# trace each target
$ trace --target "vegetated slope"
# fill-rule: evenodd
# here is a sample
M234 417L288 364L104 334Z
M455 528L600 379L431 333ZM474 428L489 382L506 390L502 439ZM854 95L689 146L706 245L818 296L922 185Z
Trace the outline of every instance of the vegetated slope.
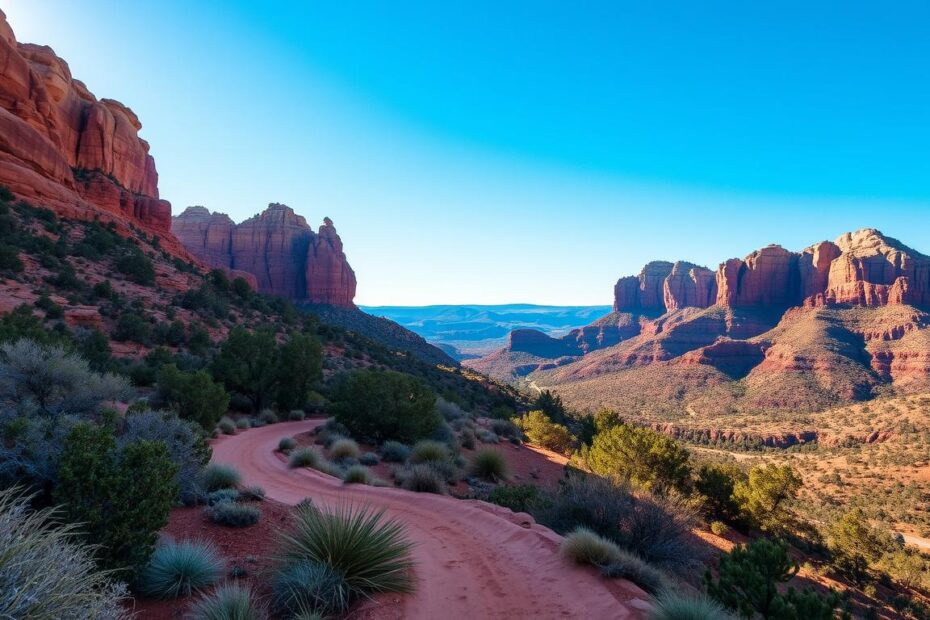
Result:
M841 236L836 243L823 242L796 254L772 245L741 260L723 262L711 283L706 270L686 263L649 263L638 276L620 279L615 288L614 312L597 323L555 340L538 333L514 332L507 348L465 364L503 380L531 382L534 387L555 389L573 406L590 409L606 406L641 419L720 429L729 424L744 425L748 416L822 410L831 406L866 400L889 393L913 393L925 390L930 382L930 337L927 292L930 288L930 259L877 231L869 229ZM601 340L584 339L582 334L597 329Z

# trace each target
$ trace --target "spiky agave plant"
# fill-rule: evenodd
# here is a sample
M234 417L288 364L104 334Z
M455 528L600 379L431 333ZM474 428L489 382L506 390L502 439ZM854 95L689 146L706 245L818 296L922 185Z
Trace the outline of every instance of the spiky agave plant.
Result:
M346 506L330 510L321 510L312 505L298 506L291 528L279 534L277 561L283 565L304 561L316 562L330 567L344 578L352 599L380 592L412 592L415 586L411 572L413 565L411 554L412 545L400 523L395 520L384 518L384 512Z

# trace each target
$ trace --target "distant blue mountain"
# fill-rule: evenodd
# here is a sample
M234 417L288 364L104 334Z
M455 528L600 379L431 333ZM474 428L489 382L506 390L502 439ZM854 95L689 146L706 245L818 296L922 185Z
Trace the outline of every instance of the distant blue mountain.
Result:
M535 329L553 336L560 336L573 329L587 325L611 311L611 306L547 306L527 304L506 304L502 305L442 305L420 306L361 306L364 312L389 319L418 334L458 359L465 359L482 355L504 345L510 332L515 329Z

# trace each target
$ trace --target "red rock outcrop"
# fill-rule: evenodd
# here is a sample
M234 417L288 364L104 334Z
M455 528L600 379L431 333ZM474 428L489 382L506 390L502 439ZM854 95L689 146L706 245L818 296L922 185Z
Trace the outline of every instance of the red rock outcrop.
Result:
M170 236L170 203L159 199L156 168L147 143L137 135L142 126L136 115L125 105L110 99L97 99L82 82L73 78L67 63L46 46L17 43L4 14L0 12L0 133L0 184L8 186L19 197L54 210L64 217L83 219L101 218L115 221L125 230L131 225L160 236L164 248L186 257L180 245Z
M721 265L717 273L717 301L719 305L738 307L755 306L780 306L785 307L799 303L799 282L798 255L776 245L771 245L748 255L745 260L731 259Z
M342 243L331 220L326 217L318 232L314 232L304 218L285 205L271 203L265 211L237 225L225 214L211 213L204 207L191 207L172 219L172 231L191 253L212 267L225 269L232 274L250 273L260 292L284 296L297 301L352 308L356 287L356 279L343 251Z
M705 308L715 304L717 295L717 286L714 272L706 268L686 262L680 261L675 263L670 274L665 279L663 285L663 293L664 305L667 311L672 311L687 307Z
M639 275L620 278L614 288L614 311L620 312L637 310L652 311L665 311L663 292L664 281L671 273L674 265L670 262L662 261L654 261L645 265Z

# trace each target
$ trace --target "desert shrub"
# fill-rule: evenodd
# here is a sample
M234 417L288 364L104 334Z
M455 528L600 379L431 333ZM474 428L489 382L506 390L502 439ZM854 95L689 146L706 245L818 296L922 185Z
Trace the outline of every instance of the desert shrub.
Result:
M288 465L292 468L305 467L317 468L317 467L323 459L322 455L316 450L310 447L301 447L292 451L289 457Z
M461 432L460 439L462 447L469 449L475 449L477 442L477 438L475 433L472 429L468 428L464 428Z
M116 327L113 333L113 339L122 342L128 341L146 345L150 344L151 340L151 324L144 318L134 312L123 312L117 321Z
M239 494L239 501L264 501L266 494L266 492L263 487L255 485L250 486L246 486L240 489Z
M660 493L670 489L686 490L690 479L689 453L680 443L662 433L651 429L623 424L619 424L604 431L597 433L590 448L582 451L582 456L591 471L602 476L627 481L636 486Z
M251 505L228 501L221 501L205 509L205 513L210 520L215 523L231 527L246 527L258 523L261 516L261 511L256 507Z
M206 503L210 506L212 506L222 502L234 502L240 500L240 492L234 488L222 488L208 494Z
M260 412L258 417L263 423L268 424L274 424L279 421L278 417L273 410L269 409L265 409Z
M366 509L345 508L327 511L304 505L297 507L291 528L280 534L278 552L279 561L286 563L309 561L327 565L342 576L348 586L350 599L380 592L409 592L413 591L411 545L401 524L394 520L385 520L382 512L376 512Z
M410 456L410 448L406 445L397 441L389 440L390 441L385 441L380 450L382 459L387 462L404 463Z
M236 327L230 332L226 341L221 345L219 353L213 363L212 372L218 380L224 382L228 390L237 392L248 398L252 408L257 410L270 403L277 381L277 354L278 346L273 333L266 328L252 332L242 327Z
M446 477L428 464L420 464L403 468L395 472L395 477L400 483L402 488L410 491L439 494L446 494Z
M520 485L504 485L494 488L490 493L487 498L489 502L506 507L515 512L529 512L538 507L540 501L541 501L539 488L531 484L524 484Z
M157 546L148 562L140 572L137 579L137 586L140 593L149 598L172 599L190 595L214 584L223 576L224 564L213 544L208 542L186 541L165 541Z
M505 479L508 473L508 466L503 454L493 449L484 449L476 452L472 457L469 468L469 472L474 476L488 481L495 482Z
M235 424L237 429L244 430L251 428L252 425L250 420L247 418L238 418Z
M277 386L274 401L281 410L296 410L305 406L313 384L322 377L322 349L319 341L314 337L302 334L292 334L286 342L280 346L276 362L277 378Z
M129 279L138 284L145 285L152 285L155 281L155 271L151 260L139 249L134 248L122 256L116 261L116 267L118 271L126 275Z
M612 563L620 557L621 549L613 542L583 527L579 527L567 535L560 545L559 553L562 557L578 564L585 564L602 567Z
M80 529L98 546L97 555L103 568L136 570L147 561L153 550L157 532L167 523L168 513L178 494L178 486L174 480L177 470L164 443L152 441L138 441L126 444L118 449L114 437L106 430L85 422L74 426L65 440L59 465L58 482L54 490L54 500L62 504L64 512L69 521L83 524Z
M265 610L260 606L249 588L233 583L221 586L212 593L201 598L192 606L187 616L188 620L263 620L266 616Z
M283 616L294 617L301 613L313 612L325 616L341 616L347 611L351 597L350 587L342 575L327 564L313 561L297 561L282 565L275 570L271 580L272 606L275 611Z
M203 493L200 477L201 470L210 459L211 450L205 439L201 428L194 423L182 420L173 414L155 411L144 411L126 416L123 433L119 439L120 446L142 440L161 442L165 444L172 462L178 467L175 477L179 491L179 499L186 504L194 503Z
M354 440L343 438L332 443L330 447L330 456L337 461L352 458L357 458L361 452L358 445Z
M205 467L202 473L202 483L205 489L210 492L222 489L236 488L241 482L241 474L234 466L212 463Z
M20 259L18 250L6 244L0 244L0 270L16 272L20 272L23 271L24 265Z
M51 509L31 511L29 498L12 489L0 490L0 617L36 620L83 620L89 618L101 620L122 620L131 617L121 604L128 596L124 586L111 581L110 576L98 569L94 561L93 551L78 540L75 525L61 525L58 511Z
M359 461L362 465L369 466L374 466L380 463L381 459L376 453L370 452L364 452L359 457Z
M441 462L450 460L451 455L446 444L431 440L423 440L416 443L413 447L409 458L411 462L417 464L429 462Z
M54 417L66 413L79 416L95 413L103 402L125 399L129 395L130 387L124 378L109 374L101 374L93 372L86 361L56 345L43 345L27 339L21 339L0 347L0 402L23 415L39 414Z
M157 400L165 406L176 410L181 418L194 421L206 430L213 429L228 409L230 398L222 385L214 381L206 370L193 373L182 372L174 364L168 364L162 367L158 375L157 392Z
M665 573L649 564L637 556L625 550L617 548L618 554L607 564L601 567L601 574L606 577L626 579L634 583L650 594L655 595L671 587L671 582Z
M236 434L236 425L234 421L226 416L220 418L217 424L217 428L225 435L232 435Z
M334 391L334 404L333 409L336 420L345 425L353 436L379 443L388 440L411 442L431 435L443 420L435 408L436 395L415 377L392 371L357 370L350 373Z
M548 496L533 513L539 522L563 534L581 526L607 538L652 564L666 570L683 571L690 569L701 560L701 551L691 542L690 531L692 516L688 510L677 503L637 492L627 486L614 484L605 479L587 475L574 475L564 481L557 492Z
M278 447L278 451L283 452L287 452L294 449L297 445L296 440L292 437L284 437L279 440Z
M710 529L712 533L718 536L723 536L729 531L729 527L724 523L720 521L710 521Z
M491 431L500 437L509 439L514 438L519 438L521 435L521 430L517 424L509 420L504 420L494 419L491 424Z
M747 618L758 612L763 618L804 618L810 620L831 620L834 616L833 611L839 603L839 598L832 590L828 596L822 597L809 589L799 593L790 587L785 595L779 592L778 584L788 582L797 574L799 567L789 556L787 543L760 538L746 545L738 545L719 559L717 579L708 571L705 575L705 583L708 594L728 608Z
M299 409L292 409L288 414L288 421L301 421L306 418L306 414L303 410Z
M468 414L457 404L453 402L450 402L441 397L437 397L436 404L437 410L446 421L451 421L467 417Z
M648 620L727 620L732 618L721 605L712 599L706 597L690 598L671 592L663 593L653 604L653 608L648 615Z
M370 471L365 466L359 465L355 465L348 468L343 476L344 482L348 484L371 484L372 478Z
M500 437L496 434L486 429L477 429L476 434L477 438L483 443L496 444L500 442Z
M734 489L737 482L746 480L746 474L737 466L733 464L705 464L700 469L694 484L695 488L704 500L706 514L711 518L731 523L738 521L740 514L740 507L734 496Z
M738 481L734 486L733 496L741 511L751 524L764 530L778 531L788 526L791 518L790 507L797 495L803 483L799 475L788 465L779 466L770 464L752 468L745 480Z

